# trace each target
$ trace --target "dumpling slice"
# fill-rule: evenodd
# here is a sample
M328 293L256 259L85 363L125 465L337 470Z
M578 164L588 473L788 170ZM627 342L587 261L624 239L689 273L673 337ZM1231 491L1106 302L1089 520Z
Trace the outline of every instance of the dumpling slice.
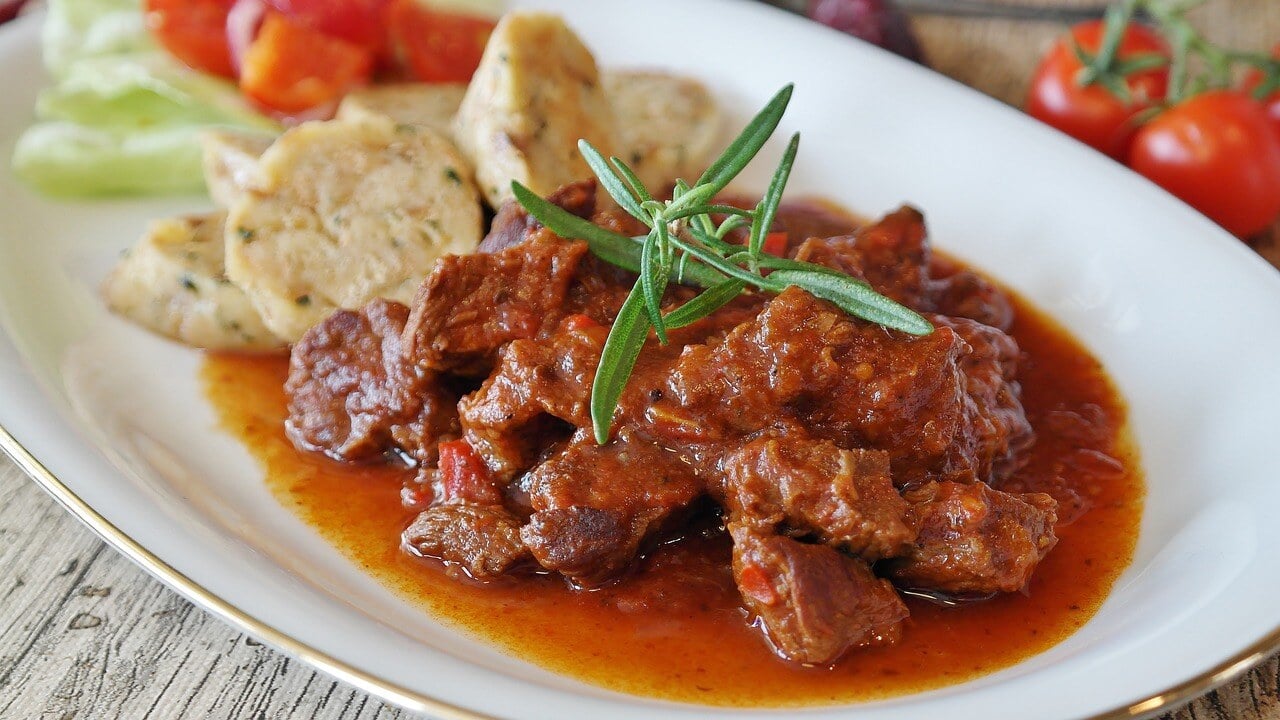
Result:
M266 327L256 309L245 294L226 277L224 262L224 212L154 221L142 239L124 255L103 284L102 293L110 310L152 331L194 347L217 350L266 351L281 349L285 343Z
M480 190L494 208L511 197L510 182L515 179L544 197L562 186L593 176L578 150L578 140L585 137L607 155L616 151L613 113L601 83L596 63L588 49L557 15L535 12L510 12L496 26L454 122L454 138L462 152L473 162Z
M358 122L311 122L286 131L262 156L258 164L259 185L236 201L229 211L226 233L228 275L245 291L271 330L288 341L296 341L306 330L338 308L356 309L375 298L388 298L407 304L440 255L468 253L478 245L482 229L481 205L468 167L450 142L429 128L373 118Z
M447 137L452 134L453 122L467 89L467 85L454 83L397 83L370 86L353 90L344 97L337 109L336 120L361 120L373 117L385 117L395 122L423 125Z
M693 183L709 164L720 147L723 118L720 108L705 86L693 79L660 72L638 71L616 71L603 73L603 84L616 119L618 155L633 169L647 188L656 194L664 192L678 177Z
M202 150L202 165L208 192L216 205L226 209L257 182L259 157L270 145L273 139L269 136L226 130L210 130L202 133L200 139Z

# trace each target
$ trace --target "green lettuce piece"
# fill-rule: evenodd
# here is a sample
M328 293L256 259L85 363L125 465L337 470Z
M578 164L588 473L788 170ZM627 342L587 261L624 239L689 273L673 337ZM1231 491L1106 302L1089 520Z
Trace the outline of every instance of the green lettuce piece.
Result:
M156 44L147 31L140 0L49 0L42 32L43 57L45 65L53 76L60 77L73 62L82 58L142 51L155 48Z
M236 86L227 80L190 69L160 51L87 58L70 63L59 83L42 91L37 101L36 112L39 118L77 122L98 127L123 128L127 127L148 128L158 125L197 124L222 124L274 132L280 129L276 123L256 111L243 97Z
M31 126L17 141L12 160L14 173L26 183L51 196L72 197L142 194L197 193L204 189L198 134L205 128L195 125L182 125L144 129L133 128L123 129L99 128L64 121L44 121Z

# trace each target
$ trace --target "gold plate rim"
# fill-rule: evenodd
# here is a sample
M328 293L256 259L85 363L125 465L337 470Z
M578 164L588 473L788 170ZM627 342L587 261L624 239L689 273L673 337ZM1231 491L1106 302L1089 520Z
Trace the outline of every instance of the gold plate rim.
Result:
M118 528L77 495L0 424L0 449L61 505L117 551L196 605L238 629L313 667L369 693L412 711L428 713L449 720L496 720L493 716L485 715L429 696L374 676L276 629L220 597L168 564ZM1241 676L1258 665L1280 647L1280 625L1242 651L1208 670L1157 693L1090 717L1088 720L1111 720L1117 718L1145 718L1174 709Z

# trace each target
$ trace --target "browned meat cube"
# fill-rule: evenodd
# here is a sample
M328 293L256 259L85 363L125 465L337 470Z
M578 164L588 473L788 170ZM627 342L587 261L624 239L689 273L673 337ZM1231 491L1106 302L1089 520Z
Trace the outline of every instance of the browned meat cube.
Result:
M703 484L677 455L624 431L610 444L598 447L588 433L579 433L568 446L532 471L520 482L534 511L521 536L542 567L560 572L581 585L598 584L628 567L649 539L677 519L682 519L690 505L704 493Z
M912 308L931 310L929 265L931 253L922 213L913 208L905 206L872 224L859 229L854 235L808 239L797 249L796 259L826 266L866 280L879 292Z
M783 529L791 534L815 536L818 540L871 561L899 554L915 537L902 518L908 506L891 482L889 454L874 450L844 450L825 440L812 440L802 436L766 434L724 456L721 494L732 521L749 527L757 533L772 534Z
M420 466L427 467L435 466L438 456L437 444L458 438L461 433L459 418L457 393L443 382L440 374L424 373L417 384L417 398L420 404L419 410L412 418L389 428L395 445L412 457Z
M409 313L405 306L390 300L374 300L359 312L341 310L310 329L292 349L289 377L285 387L289 400L288 435L298 448L324 452L342 460L358 460L382 452L389 442L392 427L417 415L421 406L419 392L422 382L402 359L401 334Z
M1016 347L1008 337L969 321L941 322L929 336L912 337L850 318L836 307L793 287L774 298L754 321L744 323L716 344L686 347L670 379L670 398L654 405L653 416L698 418L696 426L686 423L679 436L655 427L655 432L688 441L714 441L749 434L790 419L842 447L865 447L889 451L895 485L910 486L938 476L950 479L987 479L994 459L1005 458L1025 446L1030 432L1018 400L1018 387L1006 381ZM979 352L959 332L985 342Z
M884 563L888 576L901 586L957 594L980 595L1021 590L1029 580L1036 566L1055 545L1056 502L1048 495L1037 493L1016 495L995 490L983 483L964 484L951 482L929 484L904 494L910 505L907 520L918 532L916 541L904 556Z
M894 644L899 640L908 611L889 582L875 577L865 561L847 556L828 546L804 544L790 538L757 534L741 526L730 526L734 540L733 563L734 577L747 608L761 619L777 651L789 660L814 665L831 665L851 648Z
M561 318L564 301L580 260L587 251L585 243L564 241L549 233L494 254L478 254L442 257L416 294L404 334L406 355L421 371L450 371L465 374L484 374L490 368L497 350L509 341L535 337L554 328Z
M493 472L504 480L533 465L538 449L538 426L530 426L541 416L551 416L577 427L590 427L589 400L596 369L609 330L591 321L578 322L571 318L549 338L536 340L515 340L502 350L498 367L477 391L463 399L459 407L465 437L483 456Z
M935 261L921 214L912 208L904 207L851 235L811 238L800 245L796 252L797 259L826 266L866 280L878 291L919 311L941 313L949 316L969 318L1004 331L1011 327L1014 315L1012 303L1002 291L984 278L970 271L959 271L945 277L937 277L950 266L946 260Z
M993 327L969 319L931 316L933 323L951 327L968 345L970 351L961 357L960 364L965 387L967 419L962 436L955 439L949 464L951 478L945 475L939 479L969 480L975 478L985 481L1006 476L1021 466L1027 458L1023 452L1034 443L1034 433L1020 400L1021 388L1016 379L1020 351L1014 339Z
M507 200L498 210L492 222L490 231L477 248L478 253L496 253L522 243L543 226L534 218L515 200ZM597 184L595 180L587 180L563 186L547 197L548 201L581 218L590 219L595 212Z
M402 544L410 552L418 556L440 559L452 568L459 568L475 579L489 579L500 575L529 559L529 553L521 541L518 520L502 507L461 503L450 503L431 507L419 514L402 535Z
M971 271L960 271L941 279L935 280L933 284L933 309L942 314L953 317L968 318L1006 332L1012 327L1015 313L1012 303L1006 294L983 277Z

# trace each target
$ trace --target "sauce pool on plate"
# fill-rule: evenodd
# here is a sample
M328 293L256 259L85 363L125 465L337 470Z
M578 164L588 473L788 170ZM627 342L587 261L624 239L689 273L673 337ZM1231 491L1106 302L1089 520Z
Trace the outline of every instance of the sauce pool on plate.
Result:
M725 533L712 526L661 545L644 560L638 572L594 591L571 591L558 576L527 575L481 584L457 580L434 561L411 557L398 549L400 534L416 514L400 504L401 486L413 471L393 467L348 465L296 450L285 436L287 358L210 354L202 370L203 384L224 429L240 439L262 465L273 494L355 562L432 614L529 662L611 690L664 699L721 706L766 707L833 704L878 699L954 684L1013 665L1062 641L1092 617L1133 555L1146 489L1127 433L1124 404L1097 360L1051 320L1015 296L1017 318L1011 332L1021 347L1022 404L1038 436L1027 465L997 488L1016 492L1047 492L1059 501L1058 544L1039 566L1025 592L1005 594L980 602L941 603L937 599L907 596L910 615L897 646L852 651L832 668L803 667L780 659L744 612L729 569L730 545Z

